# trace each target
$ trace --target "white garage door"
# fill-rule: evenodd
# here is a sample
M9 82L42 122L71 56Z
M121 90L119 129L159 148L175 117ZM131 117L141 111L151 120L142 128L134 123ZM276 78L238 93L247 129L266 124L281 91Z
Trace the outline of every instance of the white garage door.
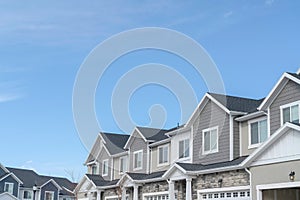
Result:
M209 192L211 191L199 191L198 194L198 199L201 200L217 200L215 199L222 200L250 200L250 191L249 189L241 190L229 190L227 191L223 189L219 191L214 191L216 190Z

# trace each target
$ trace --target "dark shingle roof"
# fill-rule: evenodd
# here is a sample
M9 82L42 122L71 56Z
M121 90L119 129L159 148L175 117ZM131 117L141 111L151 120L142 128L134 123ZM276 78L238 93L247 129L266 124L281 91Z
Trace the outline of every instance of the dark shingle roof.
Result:
M98 175L86 174L87 177L97 186L111 186L116 185L119 180L120 179L118 179L111 181L104 180L102 176Z
M63 190L60 191L62 195L75 195L64 189L65 188L66 188L71 191L75 190L76 184L74 183L65 178L59 177L45 176L37 174L35 171L27 169L23 169L13 168L7 167L8 170L16 175L23 183L21 186L25 188L32 188L34 185L41 186L47 182L51 179L53 179Z
M147 180L157 178L162 177L165 172L166 171L158 171L160 172L155 172L150 174L140 173L126 173L134 180Z
M244 157L240 157L231 161L217 163L205 165L200 164L182 163L177 163L178 165L187 171L199 171L212 169L226 167L238 165L244 161L247 157L248 156L242 156Z
M300 80L300 74L287 72L289 74Z
M110 133L104 133L100 132L101 136L102 136L106 143L106 146L110 154L112 155L124 152L125 150L123 148L125 145L129 137L129 135L122 134Z
M164 134L166 133L170 130L162 129L160 129L144 127L137 127L137 128L141 133L147 140L158 141L163 140L169 138Z
M257 109L264 99L259 99L259 100L247 98L232 96L220 94L211 93L207 93L209 94L224 106L229 110L232 111L245 112L250 113L256 111Z

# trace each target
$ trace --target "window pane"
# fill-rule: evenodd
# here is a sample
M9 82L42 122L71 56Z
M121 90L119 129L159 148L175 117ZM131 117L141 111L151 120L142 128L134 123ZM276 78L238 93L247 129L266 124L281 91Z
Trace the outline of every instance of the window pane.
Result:
M286 108L284 108L283 111L283 123L291 121L290 120L290 107Z
M291 116L292 120L290 120L294 123L299 123L299 110L298 105L294 105L296 106L292 106L291 109Z
M266 141L267 137L268 137L267 128L267 120L264 120L260 122L260 142L262 142Z
M216 150L217 148L217 130L215 129L216 130L212 130L211 133L211 150Z
M204 132L204 151L209 151L210 149L210 132Z
M184 153L185 155L183 156L188 157L189 157L189 139L186 139L184 142L185 145L184 149L185 147L185 152Z
M258 136L258 122L254 122L256 123L251 123L251 144L255 144L259 143Z
M179 141L179 158L183 158L184 156L184 141Z
M162 149L164 149L163 154L164 152L163 157L164 157L163 161L164 163L168 162L168 147L167 146Z
M138 166L138 154L136 154L138 153L134 154L134 168L137 168Z
M163 148L159 148L159 162L160 164L163 163Z

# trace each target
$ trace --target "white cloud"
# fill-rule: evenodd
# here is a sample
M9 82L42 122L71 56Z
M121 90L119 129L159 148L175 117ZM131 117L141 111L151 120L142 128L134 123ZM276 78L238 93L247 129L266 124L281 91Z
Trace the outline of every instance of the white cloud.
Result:
M21 95L13 94L0 94L0 103L8 102L11 101L16 100L22 98L22 97Z
M227 18L233 15L233 11L230 11L224 14L224 18Z

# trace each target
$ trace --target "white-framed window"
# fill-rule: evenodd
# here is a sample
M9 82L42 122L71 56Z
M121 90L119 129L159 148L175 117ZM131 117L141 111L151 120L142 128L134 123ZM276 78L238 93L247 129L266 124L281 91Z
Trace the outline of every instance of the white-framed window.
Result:
M134 170L136 170L142 169L142 164L143 154L143 150L139 150L141 151L137 151L133 153L133 158L134 164L133 162Z
M97 175L97 165L92 165L91 168L91 173L95 175L96 173Z
M103 160L102 167L102 176L107 176L108 174L108 166L109 160L107 159L105 160Z
M143 200L169 200L169 192L155 192L151 193L144 193L143 196ZM178 191L174 191L175 195L175 199L173 200L177 200L178 198Z
M54 192L52 191L45 191L45 193L44 200L54 200Z
M122 174L126 172L127 170L127 157L125 156L121 157L119 159L119 173Z
M213 128L209 128L202 131L203 136L202 140L203 154L207 154L214 153L218 152L218 127L211 127Z
M249 132L249 148L257 147L259 144L267 140L268 136L268 129L267 120L265 117L257 119L253 120L252 120L248 122Z
M7 193L13 194L14 184L14 183L5 182L4 187L4 192L9 192Z
M169 163L169 146L167 143L166 145L160 146L158 148L158 165L164 165Z
M187 139L183 139L185 140L180 140L179 143L179 159L186 158L188 158L190 155L190 149L189 145L190 147L189 141L191 140Z
M23 195L23 199L28 199L29 200L33 198L33 191L28 190L24 190Z
M281 106L280 105L281 117L281 125L282 125L287 122L298 123L299 123L300 114L299 109L300 105L300 101L296 101L298 102L295 102Z

